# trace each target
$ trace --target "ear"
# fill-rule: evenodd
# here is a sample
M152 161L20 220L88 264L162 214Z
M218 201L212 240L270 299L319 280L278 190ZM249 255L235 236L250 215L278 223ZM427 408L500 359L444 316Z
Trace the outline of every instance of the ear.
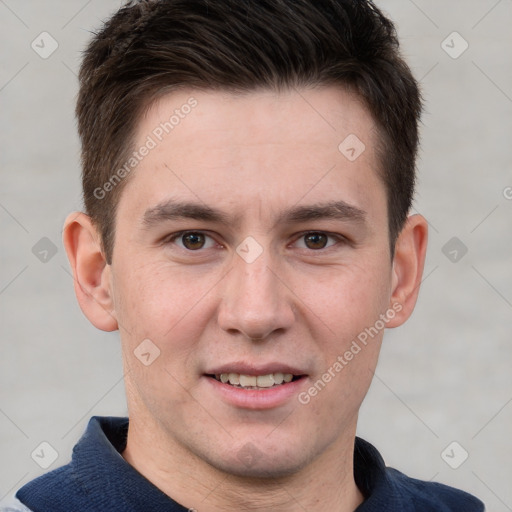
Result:
M93 325L99 329L106 331L115 331L118 327L113 305L111 285L111 268L107 263L101 248L100 237L89 216L79 212L74 212L68 216L64 224L63 237L63 243L72 269L74 280L74 287L80 308Z
M396 242L392 273L392 294L390 300L390 305L396 313L395 317L387 323L387 327L396 327L403 324L411 315L416 304L422 277L426 253L428 233L428 225L426 219L418 213L408 218Z

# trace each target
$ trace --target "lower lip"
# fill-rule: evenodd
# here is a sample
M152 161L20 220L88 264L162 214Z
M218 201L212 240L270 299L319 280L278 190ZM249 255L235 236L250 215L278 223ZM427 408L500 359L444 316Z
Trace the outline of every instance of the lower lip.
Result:
M258 390L245 389L220 382L213 378L204 376L206 380L213 389L215 393L219 395L223 401L233 406L245 409L249 409L258 410L276 408L288 402L293 396L297 395L306 382L306 377L300 378L294 381L269 388Z

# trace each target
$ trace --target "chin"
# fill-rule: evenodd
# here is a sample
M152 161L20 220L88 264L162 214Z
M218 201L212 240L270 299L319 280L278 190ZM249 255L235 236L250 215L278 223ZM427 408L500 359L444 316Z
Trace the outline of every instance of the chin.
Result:
M208 462L217 469L225 473L241 478L270 479L283 478L295 474L310 463L310 459L305 456L305 451L298 449L290 449L288 454L283 452L278 453L274 449L271 454L261 451L253 444L248 442L235 452L231 452L227 458L225 454L218 454L217 459L212 453L208 458Z

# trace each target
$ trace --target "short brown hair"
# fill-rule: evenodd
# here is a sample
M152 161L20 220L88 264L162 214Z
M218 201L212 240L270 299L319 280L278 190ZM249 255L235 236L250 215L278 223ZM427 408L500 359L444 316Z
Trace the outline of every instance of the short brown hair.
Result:
M303 86L338 85L352 88L363 101L379 127L380 143L381 177L387 190L390 244L392 252L411 205L414 191L421 99L418 85L400 54L397 36L392 22L369 0L141 0L130 2L114 14L94 37L86 50L79 74L80 88L76 110L82 147L82 178L85 210L99 230L107 262L111 263L114 243L116 206L126 178L101 198L97 192L123 164L133 149L133 140L137 122L142 112L161 94L183 87L244 92L265 88L279 90Z

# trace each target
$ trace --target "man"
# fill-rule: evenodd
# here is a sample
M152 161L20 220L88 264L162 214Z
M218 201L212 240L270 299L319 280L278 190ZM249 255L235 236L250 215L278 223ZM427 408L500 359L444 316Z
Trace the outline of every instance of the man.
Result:
M165 0L132 2L115 14L89 44L82 64L77 112L81 140L85 213L72 213L65 223L64 242L75 278L76 295L84 313L98 329L121 332L129 419L94 417L74 450L71 463L25 485L16 497L32 511L299 511L482 511L482 503L468 494L439 484L417 481L386 467L375 447L355 437L358 412L375 371L384 329L400 326L412 314L421 280L427 241L427 224L420 215L408 216L413 195L421 102L418 86L399 54L394 27L371 2L348 0Z

